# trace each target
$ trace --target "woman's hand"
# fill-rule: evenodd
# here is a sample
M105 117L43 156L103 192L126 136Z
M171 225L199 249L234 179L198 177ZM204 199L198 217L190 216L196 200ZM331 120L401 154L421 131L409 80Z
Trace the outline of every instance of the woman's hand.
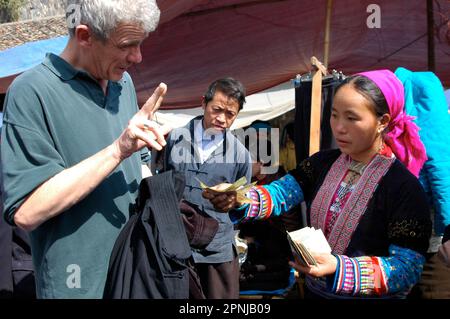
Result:
M311 266L309 267L303 266L298 262L289 262L289 265L301 273L302 273L316 277L321 277L334 274L336 272L337 262L336 257L331 254L327 253L323 253L317 254L311 253L317 262L318 266Z
M235 191L225 192L216 192L210 189L206 189L202 192L202 196L210 201L213 205L216 210L226 213L233 208L241 206L237 201L237 195Z

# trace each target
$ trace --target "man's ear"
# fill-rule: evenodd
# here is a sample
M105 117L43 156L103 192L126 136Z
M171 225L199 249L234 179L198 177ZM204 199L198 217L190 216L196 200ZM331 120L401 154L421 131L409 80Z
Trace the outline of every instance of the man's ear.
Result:
M205 109L206 108L205 97L206 96L202 96L201 99L202 108Z
M92 40L93 38L90 30L88 26L84 25L78 25L75 30L75 37L78 43L83 47L90 47L92 44Z

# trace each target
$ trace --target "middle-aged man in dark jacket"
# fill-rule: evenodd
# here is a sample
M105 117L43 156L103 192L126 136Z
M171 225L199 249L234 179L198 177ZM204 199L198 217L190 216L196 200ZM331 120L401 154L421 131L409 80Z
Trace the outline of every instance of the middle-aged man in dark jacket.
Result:
M213 82L209 87L203 98L202 104L205 115L194 118L186 126L173 130L169 137L164 157L166 170L173 169L185 173L186 183L184 194L184 199L195 204L209 215L217 220L219 224L218 230L211 242L205 248L192 248L196 271L199 276L202 288L207 299L239 298L239 267L237 255L234 243L234 234L233 225L228 214L219 212L214 209L211 203L203 198L200 181L209 186L213 186L220 183L233 183L244 175L249 182L251 178L251 158L249 153L241 142L228 130L235 120L245 101L245 91L243 85L238 81L232 78L224 78Z

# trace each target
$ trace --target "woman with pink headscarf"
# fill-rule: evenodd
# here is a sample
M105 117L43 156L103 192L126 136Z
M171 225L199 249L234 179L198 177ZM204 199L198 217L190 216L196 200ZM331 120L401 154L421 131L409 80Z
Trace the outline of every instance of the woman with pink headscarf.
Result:
M331 253L312 253L317 262L315 266L304 266L296 261L290 264L297 270L306 275L305 297L346 298L404 298L420 278L431 233L431 220L426 196L417 178L419 172L426 159L425 150L418 134L418 128L403 111L404 97L402 84L390 70L380 70L357 74L348 78L336 89L330 121L331 127L339 149L318 152L304 161L282 178L268 185L254 187L246 194L254 203L241 205L233 192L219 194L205 191L203 196L211 201L218 210L229 211L231 218L238 222L265 219L283 214L304 200L307 204L309 226L322 230L331 248Z

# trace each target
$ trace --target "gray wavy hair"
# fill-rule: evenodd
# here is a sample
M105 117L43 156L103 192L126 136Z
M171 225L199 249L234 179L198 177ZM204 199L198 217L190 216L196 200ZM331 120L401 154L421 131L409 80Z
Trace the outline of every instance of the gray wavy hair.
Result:
M139 25L148 33L154 31L158 24L160 16L160 11L155 0L67 0L66 15L66 19L69 30L70 38L74 35L76 26L81 24L86 25L91 29L96 37L102 40L107 40L111 32L121 23L135 23Z

